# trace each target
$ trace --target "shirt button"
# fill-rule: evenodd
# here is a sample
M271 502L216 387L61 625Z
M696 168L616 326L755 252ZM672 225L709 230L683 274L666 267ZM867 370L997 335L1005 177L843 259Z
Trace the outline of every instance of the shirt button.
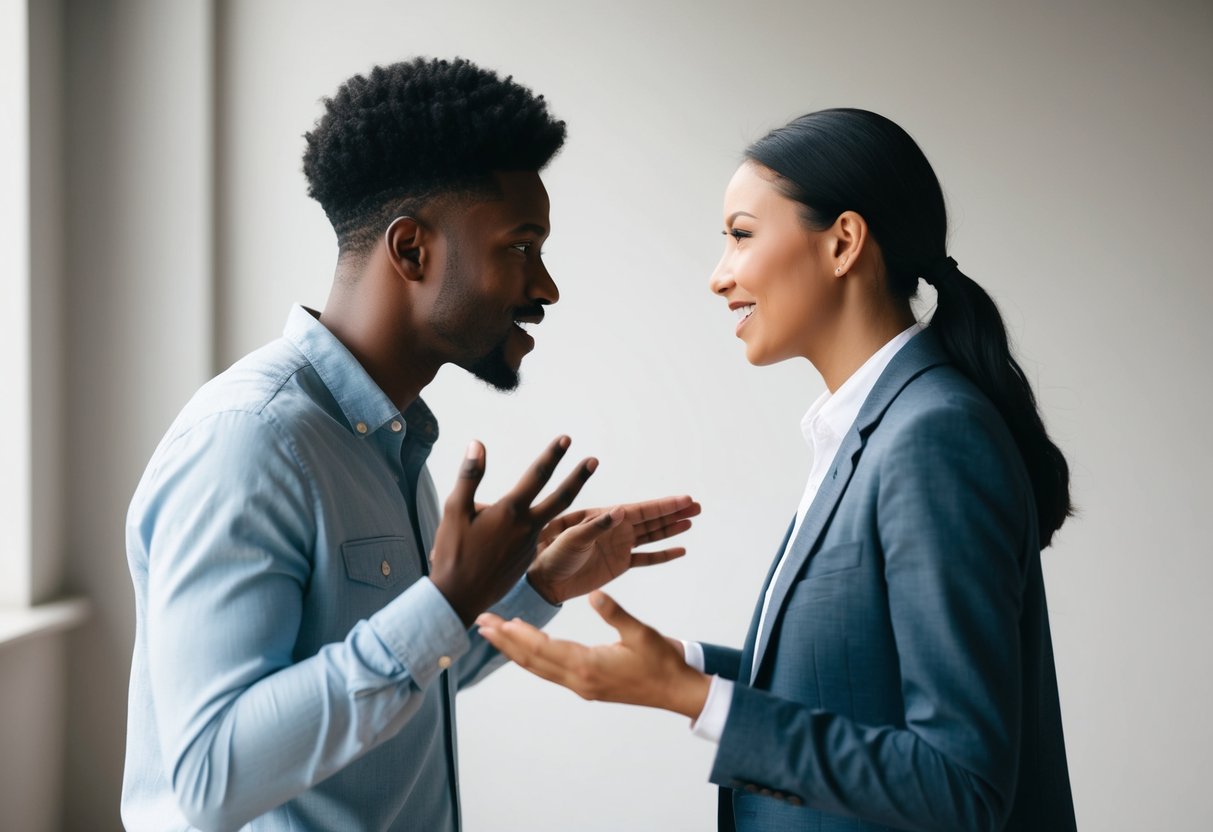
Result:
M447 669L452 665L452 660L450 656L446 656L444 655L438 659L438 666L443 670Z
M366 423L361 421L356 423L355 427L356 431L360 434L366 434L368 431L368 427Z
M390 428L392 432L396 432L398 433L402 431L403 427L402 423L398 420L393 420L390 424Z
M383 560L381 564L381 572L384 577L388 577L391 573L391 565L387 560Z

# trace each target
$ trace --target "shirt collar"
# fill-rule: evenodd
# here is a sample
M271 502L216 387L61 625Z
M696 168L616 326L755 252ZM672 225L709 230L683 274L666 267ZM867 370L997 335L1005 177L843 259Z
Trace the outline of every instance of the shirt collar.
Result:
M865 401L883 372L899 350L925 327L917 322L893 338L873 355L832 394L827 390L812 404L801 421L801 429L807 443L813 448L817 447L816 431L825 430L836 440L841 440L850 429Z
M284 331L284 337L298 348L315 370L336 401L353 432L359 435L370 436L385 425L401 418L414 438L432 445L438 437L438 426L431 412L419 396L402 414L351 353L318 319L318 313L301 305L292 305Z

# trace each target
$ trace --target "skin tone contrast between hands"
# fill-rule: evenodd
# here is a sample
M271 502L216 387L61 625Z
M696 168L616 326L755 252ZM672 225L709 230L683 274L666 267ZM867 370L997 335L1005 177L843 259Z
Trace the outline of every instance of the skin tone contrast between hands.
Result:
M854 212L843 212L828 229L807 229L796 203L783 195L769 170L748 161L739 168L727 187L724 202L726 249L709 285L739 317L735 333L745 344L748 361L761 366L797 357L808 359L820 372L832 393L882 345L915 322L908 303L893 302L884 290L885 271L879 250L869 237L865 219ZM696 719L702 711L710 688L710 677L686 665L681 644L637 620L605 593L593 592L590 603L620 636L615 644L591 646L555 639L521 620L505 621L489 612L476 618L482 636L517 664L540 677L568 688L583 698L661 708Z
M603 509L587 509L558 514L570 505L597 467L597 459L583 460L545 500L533 505L571 444L568 436L554 440L508 494L493 505L475 503L475 492L485 472L485 450L477 441L470 444L456 485L448 497L431 556L431 578L466 625L508 591L525 572L533 588L550 603L558 604L598 588L634 567L661 564L685 555L681 546L652 552L635 551L636 546L657 542L686 531L702 507L688 496L669 497Z
M446 363L460 366L498 389L511 390L518 385L521 362L535 345L529 330L543 322L546 307L559 301L559 290L542 259L541 248L550 231L549 197L539 175L533 172L495 173L493 197L436 199L420 216L398 216L387 228L381 242L367 258L341 261L321 322L336 335L403 413ZM549 496L537 502L571 444L568 436L555 438L501 501L477 505L474 495L486 468L486 450L476 441L470 445L436 533L431 559L431 579L466 626L501 598L526 574L534 590L555 605L599 587L633 567L664 563L686 554L681 547L642 553L635 548L687 531L701 507L688 496L675 496L607 508L587 509L565 513L599 464L593 457L580 461Z

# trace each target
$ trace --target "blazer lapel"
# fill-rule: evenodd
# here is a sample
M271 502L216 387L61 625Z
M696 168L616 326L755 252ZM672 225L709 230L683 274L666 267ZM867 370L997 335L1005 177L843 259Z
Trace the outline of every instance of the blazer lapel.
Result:
M792 531L795 526L795 515L787 529L766 577L759 595L759 602L754 611L743 649L738 679L743 680L749 678L747 674L752 666L762 608L762 602L778 565L788 544Z
M912 338L890 362L867 397L853 425L839 449L831 467L808 510L772 593L762 632L757 634L756 659L747 664L743 654L742 672L752 667L751 684L758 675L773 631L792 587L813 553L848 485L868 438L876 428L887 409L911 380L932 367L947 362L947 356L934 333L928 328ZM765 586L753 620L748 647L754 637L766 592Z
M807 512L772 593L762 632L759 636L755 655L757 660L751 662L752 673L751 684L761 664L774 626L789 592L803 566L807 561L836 506L854 469L854 462L862 449L862 441L854 428L848 434L837 454L831 468ZM760 600L759 613L762 605Z

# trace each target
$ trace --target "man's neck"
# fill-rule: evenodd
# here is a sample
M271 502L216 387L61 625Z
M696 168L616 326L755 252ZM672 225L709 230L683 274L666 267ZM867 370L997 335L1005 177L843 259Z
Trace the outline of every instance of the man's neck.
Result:
M416 331L402 323L400 310L395 303L384 298L382 292L376 292L373 275L364 275L351 281L337 279L319 320L351 353L390 400L403 412L418 398L422 390L434 379L443 362L431 354L416 338Z

